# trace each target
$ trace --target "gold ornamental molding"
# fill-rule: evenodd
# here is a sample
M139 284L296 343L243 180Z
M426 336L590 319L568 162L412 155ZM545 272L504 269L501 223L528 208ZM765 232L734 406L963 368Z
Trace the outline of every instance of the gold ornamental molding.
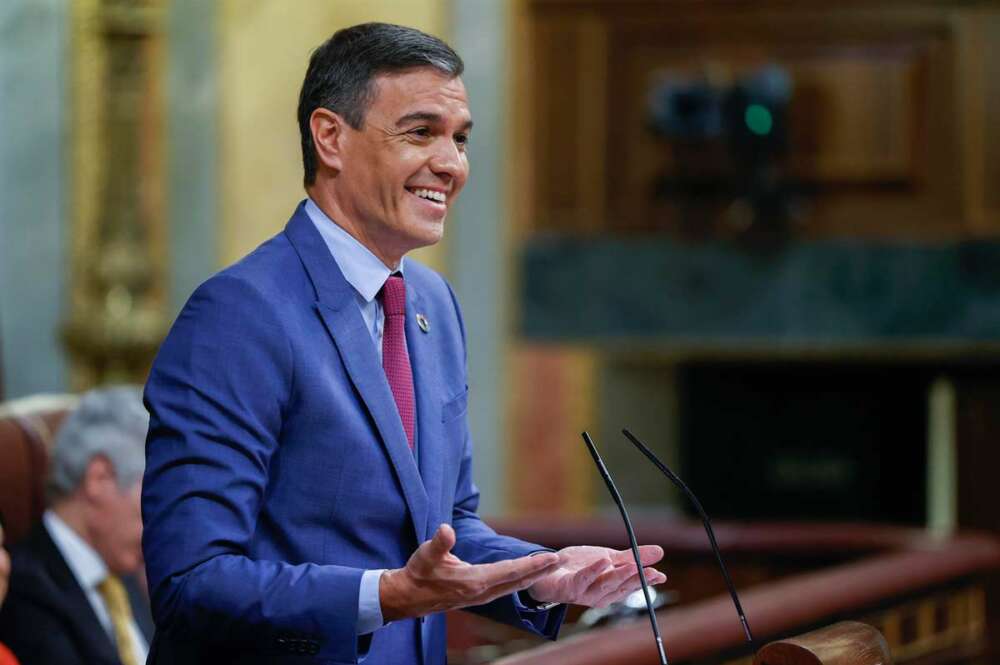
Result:
M75 0L72 5L71 120L69 124L72 216L72 247L70 315L63 329L63 339L69 353L73 388L79 390L102 383L142 382L166 328L165 305L165 232L163 84L164 12L159 0Z

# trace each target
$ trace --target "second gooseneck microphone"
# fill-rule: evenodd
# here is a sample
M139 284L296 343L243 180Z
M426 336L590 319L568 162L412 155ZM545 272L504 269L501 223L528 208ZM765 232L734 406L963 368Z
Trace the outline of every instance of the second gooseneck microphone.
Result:
M752 647L754 642L750 628L729 573L723 562L719 548L708 516L700 502L694 494L678 476L672 471L644 444L626 428L621 431L636 448L646 456L653 464L685 494L701 517L713 551L738 614L747 641Z

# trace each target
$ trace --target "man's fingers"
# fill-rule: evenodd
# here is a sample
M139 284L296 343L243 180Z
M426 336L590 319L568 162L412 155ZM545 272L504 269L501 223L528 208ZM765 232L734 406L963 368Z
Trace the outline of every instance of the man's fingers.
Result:
M644 566L649 566L658 562L663 558L664 552L661 546L655 545L643 545L639 546L640 560ZM611 557L617 565L628 563L634 564L634 558L631 549L625 549L615 552Z
M587 589L607 567L609 565L609 561L605 559L599 559L585 567L576 573L574 583L578 588Z
M517 584L523 580L543 577L554 569L559 564L559 556L553 553L544 552L540 554L492 563L473 566L468 570L468 574L478 578L479 582L489 588L504 584ZM524 586L530 586L531 582Z
M593 606L601 607L612 601L606 600L624 594L626 595L640 586L638 575L633 564L632 566L621 566L600 577L586 592L586 597L590 599ZM653 568L645 568L647 582L657 584L666 580L666 576L662 573Z
M622 601L632 593L641 588L641 583L637 574L633 574L615 590L598 599L594 604L595 607L605 607L613 603ZM661 584L667 580L666 575L654 568L646 568L644 570L647 583L651 585Z
M636 577L636 569L634 563L615 567L597 576L586 589L585 593L587 597L593 598L596 597L600 598L610 593L614 593L621 585L631 578Z
M653 585L661 584L667 581L667 576L657 569L650 567L644 568L644 571L646 580L648 584ZM635 577L636 584L638 589L638 576Z
M453 528L449 525L445 523L440 525L431 540L427 542L427 547L426 552L432 559L440 559L445 557L455 545L455 534Z
M603 608L615 602L619 602L625 598L636 589L640 587L638 579L638 575L633 575L617 588L597 598L593 603L593 607Z

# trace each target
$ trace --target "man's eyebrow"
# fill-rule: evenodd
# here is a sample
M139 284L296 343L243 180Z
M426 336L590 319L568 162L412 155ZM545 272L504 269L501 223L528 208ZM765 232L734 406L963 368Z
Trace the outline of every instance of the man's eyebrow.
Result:
M434 123L442 123L444 120L443 116L437 113L426 111L417 111L405 115L399 118L395 123L397 128L414 121L422 121ZM463 131L467 131L471 129L474 122L470 119L464 123L460 129Z

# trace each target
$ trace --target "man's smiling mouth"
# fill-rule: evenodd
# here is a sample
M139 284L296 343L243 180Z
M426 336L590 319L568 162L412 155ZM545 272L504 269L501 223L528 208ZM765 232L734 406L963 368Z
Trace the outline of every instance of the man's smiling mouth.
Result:
M447 199L447 195L443 192L422 188L414 188L406 187L407 191L422 199L445 206Z

